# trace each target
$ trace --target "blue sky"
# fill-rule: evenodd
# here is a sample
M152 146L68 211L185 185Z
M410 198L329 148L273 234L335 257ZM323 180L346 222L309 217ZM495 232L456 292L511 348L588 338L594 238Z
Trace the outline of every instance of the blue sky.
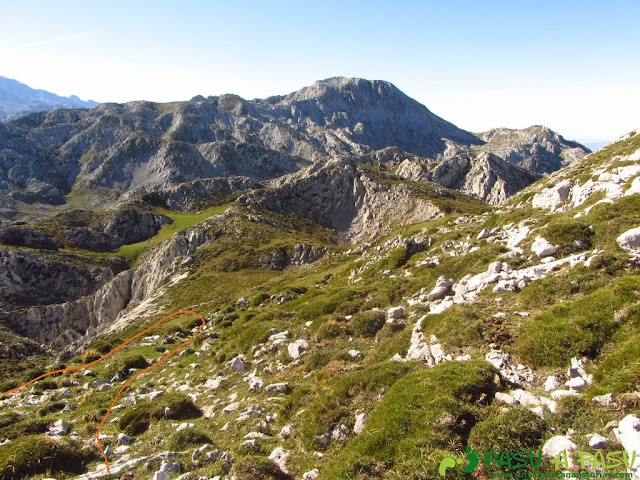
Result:
M85 99L121 102L140 99L156 101L185 100L198 94L211 95L234 92L248 99L291 92L316 80L338 75L388 80L441 116L468 130L479 131L499 126L518 128L544 123L567 137L588 141L613 139L640 125L640 1L484 1L283 1L109 1L60 1L0 0L0 74L63 95L75 94Z

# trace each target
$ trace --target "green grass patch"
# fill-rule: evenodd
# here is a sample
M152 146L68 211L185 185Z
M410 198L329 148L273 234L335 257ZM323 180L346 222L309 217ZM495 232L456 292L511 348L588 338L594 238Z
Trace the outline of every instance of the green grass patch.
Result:
M328 462L323 478L341 480L361 478L379 478L430 479L437 478L438 466L444 452L450 452L462 447L480 412L481 402L495 391L494 369L484 361L447 362L426 370L422 370L407 374L393 385L374 409L362 434L352 439L345 448Z
M65 440L54 440L41 436L24 436L1 448L0 453L0 478L7 480L15 480L32 477L39 474L57 474L57 473L78 475L86 470L85 465L90 461L96 459L97 455L93 448L89 449L81 448L80 445L71 443Z
M338 424L353 425L354 421L354 410L359 407L366 410L383 388L387 388L419 365L393 362L386 362L378 365L346 373L334 378L329 378L329 388L309 404L301 422L301 429L304 441L312 448L318 448L313 442L315 436L322 435ZM315 384L322 380L317 374Z
M141 252L155 246L168 239L176 233L186 229L203 221L210 217L224 213L228 209L230 204L218 206L210 207L199 212L182 213L160 208L156 210L172 219L172 224L163 225L158 233L153 237L147 240L140 242L122 246L116 254L129 260L135 260Z
M515 406L504 412L500 410L492 411L493 415L475 425L469 436L469 444L478 451L488 450L495 452L501 452L505 450L512 452L517 452L525 450L534 450L541 444L547 428L546 422L523 406Z
M517 354L535 368L546 366L564 368L573 356L585 356L595 359L607 342L611 341L615 332L619 325L614 318L614 313L626 304L637 302L640 294L640 276L630 276L621 278L582 297L550 306L540 315L534 316L523 323L514 349Z

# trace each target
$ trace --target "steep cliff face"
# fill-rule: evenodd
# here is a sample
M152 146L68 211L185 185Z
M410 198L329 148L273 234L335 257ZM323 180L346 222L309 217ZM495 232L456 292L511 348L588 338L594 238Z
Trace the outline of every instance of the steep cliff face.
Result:
M48 256L32 252L8 248L0 248L0 289L3 293L0 297L0 309L5 310L16 309L36 305L71 301L93 293L113 277L113 270L107 267L88 264L76 257L70 256Z

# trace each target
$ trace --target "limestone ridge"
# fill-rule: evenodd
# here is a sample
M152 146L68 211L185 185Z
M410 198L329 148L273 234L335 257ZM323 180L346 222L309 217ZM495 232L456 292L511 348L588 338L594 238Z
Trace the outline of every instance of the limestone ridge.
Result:
M576 142L565 140L562 136L546 127L537 125L521 130L517 130L502 128L497 128L478 134L478 137L487 142L480 149L493 153L501 157L506 161L522 167L534 172L544 174L553 172L585 156L589 151L583 146Z
M586 149L547 130L535 134L534 129L473 135L443 120L387 82L333 77L285 96L246 100L234 95L195 97L191 101L162 104L135 102L124 104L102 104L91 110L62 110L34 113L0 125L0 215L14 219L34 205L62 205L69 201L69 196L83 195L83 201L102 206L111 205L135 196L173 189L178 185L213 178L245 177L253 181L264 181L295 172L313 163L323 163L334 157L359 156L392 147L412 155L440 162L459 156L462 163L481 157L481 153L492 154L492 167L498 158L538 173L551 171L587 153ZM459 171L464 176L446 181L493 203L502 200L534 178L522 170L511 170L509 175L498 174L484 175L489 180L500 177L506 185L493 195L494 186L468 177L477 172L470 168ZM234 185L248 183L235 181Z
M33 89L26 85L14 80L0 76L0 121L6 121L20 117L29 113L41 111L48 111L57 108L94 108L98 103L92 100L86 101L82 101L76 96L62 97L46 91Z
M387 233L397 224L407 224L436 217L441 214L440 209L429 199L420 197L408 186L374 178L363 166L348 158L338 158L270 182L269 188L253 191L242 196L237 203L241 206L257 207L280 213L294 213L302 215L339 232L342 240L351 243L368 240Z

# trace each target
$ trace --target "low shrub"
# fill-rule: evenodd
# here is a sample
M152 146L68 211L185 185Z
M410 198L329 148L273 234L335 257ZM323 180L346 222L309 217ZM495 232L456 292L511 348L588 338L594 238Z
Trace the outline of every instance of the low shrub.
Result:
M479 451L487 450L495 452L506 450L510 452L516 452L526 450L533 450L539 446L547 427L544 420L524 407L517 406L511 408L507 411L494 416L478 423L471 430L468 442L475 449Z
M394 269L399 268L406 264L411 255L407 248L404 246L396 248L392 251L387 259L387 269Z
M0 449L0 478L7 480L15 480L29 478L39 474L45 474L49 475L58 473L78 475L84 472L86 464L97 457L95 453L64 440L55 440L42 436L26 436L18 439Z
M290 480L292 477L281 470L276 464L264 457L255 456L251 455L240 459L236 463L234 469L236 477L245 480Z
M130 436L136 436L145 432L149 429L151 422L151 416L149 410L150 405L146 403L141 403L127 410L121 417L118 423L119 428L125 433Z
M348 333L347 330L348 324L344 318L345 317L338 317L340 316L331 318L322 324L318 330L316 334L318 340L320 340L339 337Z
M168 444L170 449L175 450L184 450L190 447L196 447L204 444L208 444L212 443L211 438L202 432L193 428L189 428L175 433L170 437Z
M151 410L151 417L156 419L165 418L177 420L190 419L197 418L202 416L202 412L187 395L175 393L171 393L162 396L157 399L156 404Z
M385 325L386 319L386 314L381 311L372 310L365 312L361 312L354 315L350 322L351 330L352 328L354 334L361 337L373 337Z
M360 435L351 439L344 449L330 458L323 472L323 478L358 478L359 472L376 472L374 475L361 478L406 478L427 480L437 478L438 466L443 457L442 452L464 448L466 437L482 413L482 405L486 398L494 393L496 386L494 382L495 371L486 361L471 361L465 362L446 362L429 369L423 369L407 374L395 382L378 403L367 421L367 435ZM324 429L332 423L325 422Z

